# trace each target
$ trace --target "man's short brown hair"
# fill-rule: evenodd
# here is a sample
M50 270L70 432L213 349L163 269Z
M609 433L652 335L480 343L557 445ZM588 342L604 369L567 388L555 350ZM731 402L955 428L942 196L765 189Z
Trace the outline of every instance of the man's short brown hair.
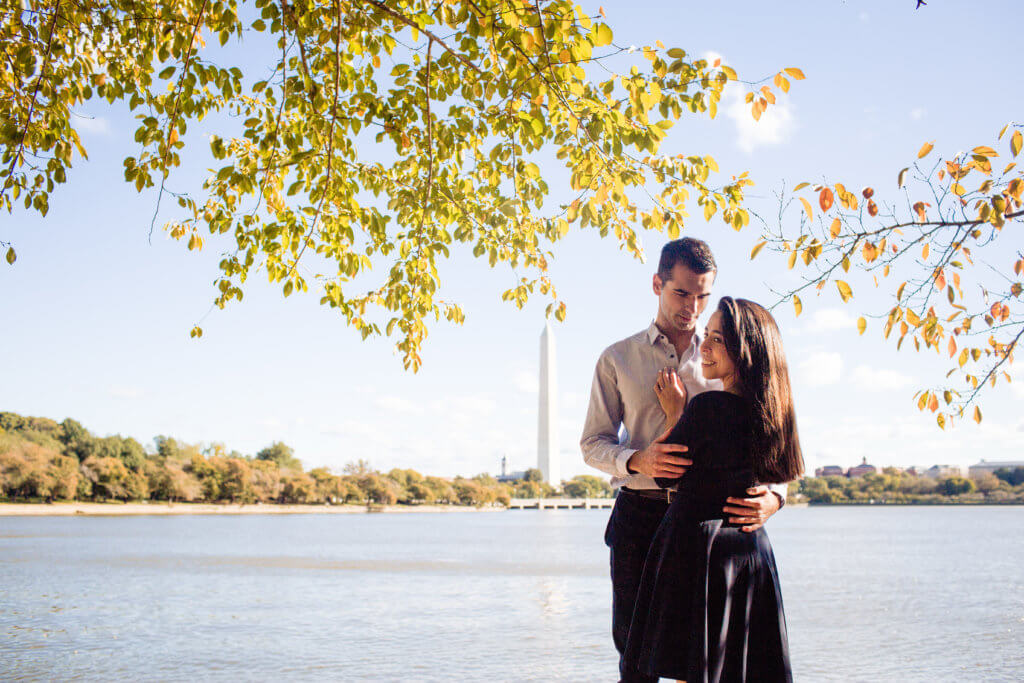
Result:
M717 265L708 244L701 240L687 237L671 241L665 244L662 250L657 273L663 282L670 281L673 269L678 263L683 265L698 275L717 270Z

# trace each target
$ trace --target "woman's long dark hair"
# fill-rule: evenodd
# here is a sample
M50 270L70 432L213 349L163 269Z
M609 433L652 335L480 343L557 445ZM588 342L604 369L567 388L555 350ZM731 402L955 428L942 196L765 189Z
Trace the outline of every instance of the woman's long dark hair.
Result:
M754 405L754 468L759 481L766 483L781 483L795 480L805 471L797 430L788 369L778 328L771 314L759 304L748 300L723 297L717 306L722 318L722 328L726 351L736 367L738 388Z

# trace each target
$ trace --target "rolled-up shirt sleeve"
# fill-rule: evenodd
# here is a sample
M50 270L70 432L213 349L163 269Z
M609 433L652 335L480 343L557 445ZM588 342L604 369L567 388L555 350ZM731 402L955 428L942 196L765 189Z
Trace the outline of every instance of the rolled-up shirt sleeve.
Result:
M617 381L616 370L607 352L597 361L589 403L580 444L584 459L587 464L610 475L627 478L630 474L627 467L627 462L636 449L621 445L619 438L619 429L623 419L623 404Z
M781 505L780 507L785 505L788 491L788 483L772 483L768 484L768 488L779 496Z

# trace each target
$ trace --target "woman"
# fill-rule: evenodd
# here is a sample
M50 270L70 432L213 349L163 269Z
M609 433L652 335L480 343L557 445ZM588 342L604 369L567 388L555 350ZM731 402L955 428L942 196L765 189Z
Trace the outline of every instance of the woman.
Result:
M693 465L681 478L656 480L661 487L678 486L678 490L655 537L647 557L625 655L641 672L690 682L791 681L787 635L777 571L769 539L763 527L749 533L728 521L723 510L727 496L742 497L746 489L759 483L786 482L797 478L803 471L787 368L778 329L771 315L757 303L724 297L709 321L701 350L704 378L721 380L725 390L700 393L687 406L685 393L672 370L662 373L656 389L671 426L667 442L687 444Z

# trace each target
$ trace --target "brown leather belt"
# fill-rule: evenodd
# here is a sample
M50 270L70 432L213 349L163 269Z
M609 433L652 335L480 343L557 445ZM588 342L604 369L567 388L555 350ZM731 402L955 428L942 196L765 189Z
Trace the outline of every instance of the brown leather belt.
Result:
M657 500L667 503L670 503L675 492L670 489L633 489L626 487L622 487L621 491L645 498Z

